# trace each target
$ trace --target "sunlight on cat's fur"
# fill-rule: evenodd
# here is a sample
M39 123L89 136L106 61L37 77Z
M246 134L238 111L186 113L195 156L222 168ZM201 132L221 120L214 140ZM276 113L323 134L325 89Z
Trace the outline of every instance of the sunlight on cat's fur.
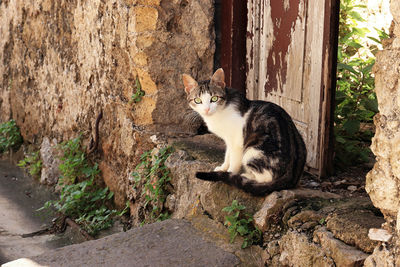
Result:
M200 179L211 181L222 181L236 186L254 195L264 195L273 191L295 187L303 171L306 158L306 149L302 138L290 117L282 108L273 103L262 101L251 101L238 91L225 86L223 69L218 69L209 81L198 82L189 75L183 74L182 78L189 106L201 116L210 131L223 139L226 145L225 161L212 172L197 172L196 177ZM243 168L244 172L240 173Z

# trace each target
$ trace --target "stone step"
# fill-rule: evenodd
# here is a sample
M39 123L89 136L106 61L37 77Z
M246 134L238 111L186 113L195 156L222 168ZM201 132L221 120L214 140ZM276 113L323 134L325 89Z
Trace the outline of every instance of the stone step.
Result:
M251 248L240 250L239 238L235 244L229 244L229 236L225 227L205 217L196 217L192 221L172 219L147 225L124 232L115 234L99 239L65 247L46 252L38 256L30 258L32 264L37 264L41 266L66 266L70 267L79 266L158 266L256 266L262 263L258 252ZM2 265L5 267L20 266L21 261L15 261ZM254 262L253 257L258 258L258 262ZM251 253L251 256L246 256L245 253Z

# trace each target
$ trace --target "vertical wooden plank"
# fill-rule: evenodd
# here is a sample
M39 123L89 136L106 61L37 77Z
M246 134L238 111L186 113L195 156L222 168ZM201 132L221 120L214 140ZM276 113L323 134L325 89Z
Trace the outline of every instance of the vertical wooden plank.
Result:
M336 76L338 43L339 25L340 0L329 0L325 7L324 36L323 47L325 54L323 65L323 74L322 78L324 91L323 96L321 100L322 104L322 111L320 124L321 126L320 165L321 167L319 173L320 176L332 175L333 171L334 145L334 112L335 108Z
M246 95L247 93L248 98L253 100L258 99L258 72L259 68L258 66L259 62L260 30L260 5L259 0L249 0L247 8L248 10L248 21L246 39L247 53L246 55L247 89Z
M227 85L243 91L246 91L246 38L247 16L247 5L246 1L239 1L228 0L222 1L221 12L221 65L225 72L225 77Z
M233 0L226 0L222 1L221 10L221 66L224 70L225 74L225 81L227 86L231 86L232 66L232 41L233 11Z
M247 79L248 97L252 99L262 99L276 103L284 108L291 116L305 140L308 151L307 165L321 176L329 170L332 159L332 123L334 91L336 50L337 45L334 41L337 28L334 17L338 10L339 0L296 0L292 1L256 0L249 0L248 5L247 50L247 60L248 74Z
M297 101L301 101L302 89L302 75L305 31L304 31L306 19L304 6L306 1L302 0L293 0L289 1L267 1L268 19L264 18L267 23L264 28L270 35L263 38L266 42L267 53L266 66L262 67L266 69L266 75L264 83L264 90L266 94L277 94Z
M308 161L313 164L308 165L314 169L318 170L323 166L320 166L320 152L319 148L320 144L320 123L322 83L321 82L322 72L323 48L324 12L320 12L325 9L325 1L315 0L309 0L308 11L307 31L306 44L306 51L305 55L306 65L304 72L305 77L303 86L310 89L308 100L308 109L306 112L307 116L306 120L309 126L308 134L306 139L307 147L309 151Z

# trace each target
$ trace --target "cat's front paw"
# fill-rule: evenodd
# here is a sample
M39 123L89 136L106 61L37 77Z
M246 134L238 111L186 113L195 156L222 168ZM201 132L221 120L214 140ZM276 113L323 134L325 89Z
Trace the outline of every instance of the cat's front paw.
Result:
M229 167L227 171L233 174L238 174L240 171L240 166L238 167L234 167L236 168L230 167Z
M214 170L214 171L219 172L223 172L227 171L228 167L227 165L220 165L222 166L217 166Z

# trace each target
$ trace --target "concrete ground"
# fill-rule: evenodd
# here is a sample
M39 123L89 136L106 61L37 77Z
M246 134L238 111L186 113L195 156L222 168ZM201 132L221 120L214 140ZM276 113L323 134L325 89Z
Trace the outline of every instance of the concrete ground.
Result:
M69 231L65 234L57 235L43 235L24 238L20 235L31 233L43 229L52 224L53 213L45 212L36 212L46 201L55 197L54 195L47 187L40 185L33 179L23 173L23 171L7 160L0 160L0 265L6 262L20 258L36 256L52 249L82 241L81 237Z
M75 245L64 247L53 251L49 251L39 256L30 259L42 266L63 266L67 267L90 266L168 266L197 266L201 267L206 266L237 266L241 261L233 254L223 250L211 242L205 240L197 230L193 227L189 221L181 220L168 220L161 222L147 225L124 232L111 235L101 239L90 241Z
M58 235L45 235L22 238L22 234L32 233L50 225L54 215L36 211L48 200L56 197L48 188L38 183L8 161L0 160L0 264L2 267L63 266L170 266L261 266L260 251L254 248L243 250L239 248L243 240L239 237L235 243L229 244L229 234L224 226L203 216L189 220L169 220L114 234L95 240L84 242L77 233L69 232Z

